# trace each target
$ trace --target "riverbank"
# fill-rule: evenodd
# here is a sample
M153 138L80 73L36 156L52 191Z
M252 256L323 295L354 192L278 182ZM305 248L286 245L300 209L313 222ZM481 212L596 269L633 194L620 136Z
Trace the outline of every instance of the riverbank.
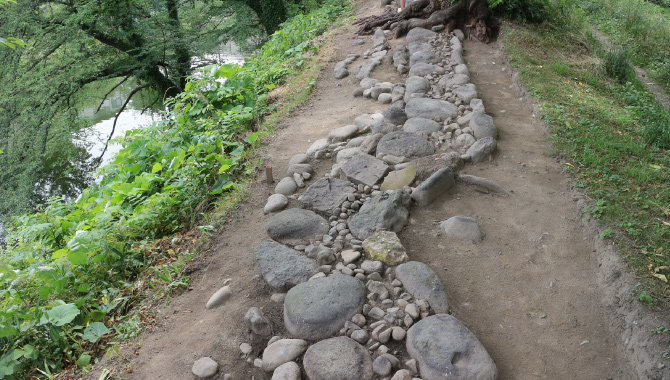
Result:
M127 337L135 333L133 320L122 316L153 289L159 299L186 285L180 274L191 256L200 232L212 229L208 217L212 203L220 196L227 210L239 201L245 175L255 172L255 162L249 152L263 131L255 130L265 114L271 111L265 100L269 91L298 68L309 63L318 46L311 41L326 30L345 9L345 5L329 3L308 15L298 15L284 25L243 69L232 65L226 65L205 71L202 77L188 85L188 90L165 103L170 110L166 119L148 128L132 131L123 139L123 147L111 163L100 169L101 181L72 202L51 201L42 212L18 218L15 230L9 237L9 248L2 252L0 269L3 293L1 324L3 353L0 369L5 378L25 378L29 374L57 372L65 367L86 368L109 340L111 332ZM154 241L192 228L197 236L182 233L176 237L189 238L190 245L174 249ZM129 286L140 274L146 275L146 283ZM46 333L51 335L50 341L39 338Z

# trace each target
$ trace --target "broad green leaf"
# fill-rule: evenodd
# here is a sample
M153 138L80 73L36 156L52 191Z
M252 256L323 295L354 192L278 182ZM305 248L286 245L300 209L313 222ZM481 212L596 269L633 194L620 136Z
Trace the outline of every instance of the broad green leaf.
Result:
M87 256L87 252L81 250L77 250L79 251L70 252L67 256L70 261L73 265L82 265L86 264L88 255Z
M156 173L161 171L162 169L162 165L160 163L156 163L153 165L152 172L152 173Z
M82 354L76 362L77 365L81 367L85 366L89 364L91 360L91 356L87 354Z
M90 312L90 318L94 321L101 321L107 314L107 313L102 311L96 310L94 310Z
M93 343L99 340L103 336L109 333L111 330L106 327L103 323L99 322L94 322L89 325L84 331L82 338L88 341Z
M244 141L251 144L255 142L259 136L260 135L260 131L258 131L251 135L246 138L245 139Z
M41 299L48 299L51 294L52 294L53 290L53 288L48 286L44 286L39 288L38 292Z
M12 326L0 326L0 338L12 336L19 334L19 330Z
M62 326L73 321L80 313L77 307L73 304L66 304L57 306L47 311L48 321L57 326Z
M0 274L4 274L3 275L2 277L6 277L10 279L14 279L18 276L16 274L12 269L12 268L5 264L0 262Z
M23 346L24 356L25 357L29 359L36 359L39 352L38 351L35 347L29 344L25 344L27 345Z
M64 256L66 256L69 251L68 249L59 249L52 254L52 259L55 260L56 260Z

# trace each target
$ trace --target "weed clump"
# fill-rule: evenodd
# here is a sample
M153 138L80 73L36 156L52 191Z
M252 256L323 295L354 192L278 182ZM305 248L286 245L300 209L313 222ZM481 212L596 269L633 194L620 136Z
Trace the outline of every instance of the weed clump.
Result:
M603 58L603 68L606 74L613 79L617 80L620 84L624 84L629 81L630 81L635 77L635 73L629 59L629 53L624 50L613 49L604 53Z

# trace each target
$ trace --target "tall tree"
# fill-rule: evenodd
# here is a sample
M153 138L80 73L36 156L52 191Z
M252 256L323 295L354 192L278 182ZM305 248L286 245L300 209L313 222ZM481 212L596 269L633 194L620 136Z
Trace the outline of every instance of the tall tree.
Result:
M72 143L72 139L86 124L77 117L77 98L82 88L88 84L103 80L121 82L133 77L139 88L151 87L157 90L161 99L181 92L192 70L190 57L202 54L231 38L243 43L271 34L286 17L283 1L270 0L211 0L22 0L20 6L0 7L0 36L13 35L28 43L24 49L0 49L0 152L0 215L41 201L35 186L43 182L43 169L55 156L66 161L68 156L81 156Z

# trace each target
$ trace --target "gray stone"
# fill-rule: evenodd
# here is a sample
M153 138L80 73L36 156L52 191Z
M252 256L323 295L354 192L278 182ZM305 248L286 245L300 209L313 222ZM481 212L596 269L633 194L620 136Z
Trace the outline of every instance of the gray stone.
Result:
M422 181L428 178L438 170L443 168L448 167L455 171L460 170L463 166L463 161L458 153L454 152L451 152L439 155L432 155L416 159L411 161L411 165L415 165L417 169L416 181Z
M426 318L413 325L408 331L406 347L411 357L417 361L422 379L427 380L493 380L497 379L498 373L496 366L486 350L473 334L454 317L446 314L438 314Z
M413 28L407 33L406 40L408 44L415 42L423 43L428 42L433 38L437 36L437 33L423 28Z
M496 150L497 144L496 140L491 137L485 137L478 140L465 152L465 157L474 163L478 163L487 160L490 155Z
M409 158L426 156L434 153L434 145L424 138L414 133L402 132L399 131L387 133L379 142L377 146L377 154L388 155L392 155L398 157L405 157Z
M397 71L401 74L406 74L409 72L409 68L406 65L400 64L397 67Z
M349 72L347 68L342 67L335 70L335 78L337 79L341 79L347 77L349 74Z
M192 369L192 373L196 376L200 378L206 378L214 375L218 370L218 363L209 357L204 357L199 359L193 364Z
M384 93L391 93L393 88L376 86L371 89L371 97L374 99L378 99L379 96Z
M441 60L439 56L438 56L430 50L420 51L416 52L410 56L410 67L418 63L427 63L432 64L439 63Z
M405 112L409 118L417 117L421 117L433 120L438 122L442 122L450 118L454 118L458 116L458 110L456 106L444 100L424 98L414 98L409 100L405 108Z
M379 273L383 270L383 263L379 261L368 260L364 260L361 264L361 269L363 269L366 274Z
M365 44L365 41L362 39L357 39L352 42L352 45L356 46Z
M298 252L274 241L266 240L258 244L255 248L255 256L261 270L263 276L270 286L283 291L307 280L316 273L318 267L316 261L308 258L302 255Z
M457 64L464 64L465 62L462 55L462 50L453 50L451 56L451 60L455 62Z
M464 240L469 240L477 242L482 241L485 235L476 220L465 216L458 215L450 218L440 224L440 226L448 236Z
M351 148L346 148L339 151L338 152L336 156L336 163L340 165L340 166L355 156L359 154L361 154L360 149L357 147L353 147Z
M361 152L365 154L369 154L373 152L376 148L377 145L379 141L383 137L383 133L375 133L370 135L369 135L363 142L359 148Z
M354 89L352 93L353 96L356 97L362 97L364 94L365 89L361 87L357 87L359 88Z
M472 112L485 112L485 108L481 99L475 98L470 101L470 107L472 108Z
M287 196L293 194L298 190L298 186L292 177L284 177L275 187L274 192L277 194L282 194Z
M290 166L289 167L287 171L287 176L293 176L293 174L298 173L298 174L309 173L312 175L316 173L315 172L313 168L310 164L304 164L300 163L302 164L294 164Z
M255 307L251 307L245 315L245 320L249 328L256 334L260 336L272 336L272 326L267 318L263 314L259 308Z
M288 166L291 166L297 164L308 164L310 160L310 159L309 155L302 153L298 153L291 157L289 161Z
M445 25L441 24L440 24L432 27L431 30L435 32L440 32L445 29Z
M372 62L361 66L359 71L357 75L356 74L357 79L361 80L365 78L370 76L372 71L375 69L378 64L374 62Z
M320 139L315 141L306 152L306 154L310 156L314 155L317 151L320 151L325 149L328 148L329 144L328 140L329 139L325 138L324 139Z
M461 148L466 148L466 149L473 145L476 141L476 140L472 135L465 133L463 133L457 137L454 143L456 147Z
M464 64L459 64L454 67L454 73L457 74L463 74L467 76L469 76L469 71L466 65Z
M398 371L397 371L391 379L392 380L411 380L412 378L410 370L402 369ZM425 379L423 380L427 380L429 379Z
M212 309L217 307L221 305L227 301L232 296L232 292L228 286L224 286L212 295L208 301L206 305L206 309Z
M355 125L348 125L342 127L336 128L331 131L328 136L329 142L340 142L345 141L353 137L359 132L359 128Z
M266 230L269 237L283 244L294 245L308 245L315 235L322 235L328 233L329 227L328 221L314 212L309 210L296 208L292 208L274 215L268 222Z
M377 99L379 103L384 104L389 104L392 102L393 98L393 96L389 93L381 93Z
M408 260L408 258L406 250L395 233L391 231L377 231L363 241L363 247L367 257L373 260L376 260L388 265L397 265Z
M438 198L448 192L455 184L454 172L449 168L443 168L436 172L414 189L411 195L412 199L421 207L425 207L429 205Z
M369 137L367 136L359 136L349 140L346 145L347 148L352 147L360 147L365 140Z
M339 208L349 195L355 193L355 188L351 182L342 180L335 178L323 178L310 185L301 199L301 202L304 207L314 211L324 216L329 217L334 209Z
M281 194L273 194L269 197L265 206L264 207L264 213L266 214L282 210L288 205L288 199L285 195L280 193Z
M319 342L310 347L304 357L304 366L307 377L311 380L371 380L373 375L372 368L372 361L368 352L362 345L347 337L336 337Z
M451 32L461 41L463 41L465 38L465 36L463 32L459 29L456 29Z
M469 123L472 117L473 113L469 113L457 119L457 124L462 127Z
M384 116L380 113L376 113L374 114L364 114L359 116L355 118L354 123L359 129L360 132L364 132L368 129L370 129L378 125L381 125L384 121Z
M356 330L351 333L351 338L359 343L364 344L368 341L369 337L369 335L366 330L360 329L361 330Z
M377 194L363 204L358 213L348 219L348 225L351 232L355 237L362 240L367 238L380 228L399 233L408 222L409 214L408 208L410 200L409 194L403 190L398 189L389 195L385 192Z
M287 362L276 368L273 373L271 380L301 380L301 372L300 368L298 364L294 362Z
M421 134L425 134L429 135L440 130L443 126L441 124L433 120L420 117L413 117L406 121L403 127L403 131L413 133Z
M447 295L443 285L436 273L427 265L423 263L415 261L410 261L400 265L395 269L396 278L402 282L406 290L416 299L422 299L428 301L432 309L437 313L447 313L449 308L447 299Z
M491 137L495 139L498 137L498 132L492 117L482 112L473 112L469 125L473 132L475 138L480 139L486 137Z
M365 89L370 89L376 84L380 82L376 79L370 78L363 78L360 82L360 86Z
M441 75L445 73L445 69L439 66L431 64L425 63L417 63L411 66L409 71L409 75L424 76L431 74Z
M476 85L469 83L459 87L453 90L453 93L461 99L464 103L468 104L473 99L477 97Z
M384 113L383 118L385 122L390 123L397 125L401 125L407 120L407 116L405 112L405 101L399 100L390 105Z
M340 169L341 179L347 180L355 184L361 184L369 186L374 186L389 172L390 168L382 161L376 158L366 154L360 154L347 161Z
M383 182L379 189L383 191L401 189L412 184L416 178L417 170L417 166L411 165L400 170L392 171L385 177Z
M374 373L380 376L386 376L390 375L393 369L393 366L390 360L386 356L381 355L376 358L373 363L373 369Z
M459 86L467 84L470 80L470 78L467 74L457 73L453 75L447 75L442 78L438 83L440 85L448 89L450 89L455 86Z
M413 42L408 44L408 48L409 54L410 56L415 53L420 51L424 51L431 50L432 46L428 43L424 42Z
M423 94L427 93L431 89L431 85L429 81L423 77L417 76L411 76L407 78L406 82L404 100L408 102L411 98L411 95L416 93Z
M323 277L299 284L288 291L284 304L284 322L288 332L295 337L315 341L327 338L340 330L355 314L360 313L365 302L366 292L365 286L358 280L352 277L344 275L335 275L330 277Z
M273 371L280 366L286 363L291 362L300 357L306 350L309 345L307 341L300 339L281 339L274 342L265 348L262 356L263 364L263 370L268 371Z

